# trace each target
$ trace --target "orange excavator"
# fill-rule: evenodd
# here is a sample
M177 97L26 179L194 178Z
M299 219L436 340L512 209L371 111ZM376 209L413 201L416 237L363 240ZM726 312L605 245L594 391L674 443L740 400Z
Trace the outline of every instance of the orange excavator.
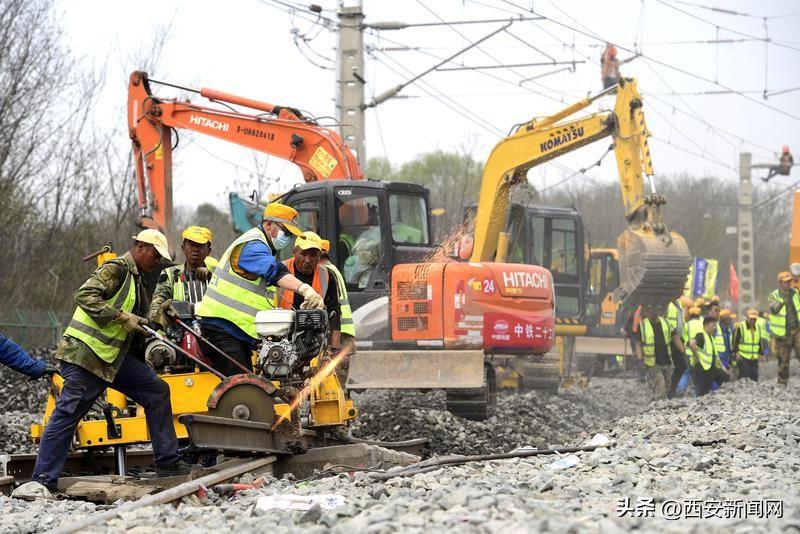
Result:
M494 371L491 363L495 355L548 353L554 341L554 294L551 272L541 267L521 264L453 261L433 242L427 189L417 184L365 180L354 155L337 133L292 108L279 106L210 89L194 89L152 80L143 72L135 72L130 76L128 110L139 197L139 222L144 226L170 229L172 214L172 153L179 129L188 129L291 161L301 169L306 183L287 192L278 200L299 210L301 227L316 232L331 242L331 259L344 274L359 338L359 352L351 357L348 388L446 389L448 408L458 415L478 419L486 417L494 400ZM197 93L220 107L211 107L173 98L160 98L151 92L151 82Z

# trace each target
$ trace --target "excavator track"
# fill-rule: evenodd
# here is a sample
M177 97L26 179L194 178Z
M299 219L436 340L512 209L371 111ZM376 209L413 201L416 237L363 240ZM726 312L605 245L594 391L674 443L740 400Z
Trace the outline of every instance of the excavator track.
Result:
M558 350L554 349L543 355L534 356L528 357L522 367L522 372L521 389L524 391L541 391L549 393L557 393L561 382L561 359Z
M480 388L458 388L446 389L446 398L447 410L454 415L469 420L482 421L487 419L495 407L497 399L496 387L496 376L495 371L491 364L487 362L484 366L484 385Z

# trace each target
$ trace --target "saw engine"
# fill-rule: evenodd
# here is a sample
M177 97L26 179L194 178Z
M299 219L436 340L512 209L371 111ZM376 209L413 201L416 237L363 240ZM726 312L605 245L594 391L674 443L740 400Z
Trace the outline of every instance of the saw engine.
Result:
M256 364L256 372L270 379L290 380L302 374L302 370L310 364L311 360L319 355L327 348L328 320L326 313L322 310L301 309L296 311L290 310L270 310L258 313L256 321L256 329L262 341Z

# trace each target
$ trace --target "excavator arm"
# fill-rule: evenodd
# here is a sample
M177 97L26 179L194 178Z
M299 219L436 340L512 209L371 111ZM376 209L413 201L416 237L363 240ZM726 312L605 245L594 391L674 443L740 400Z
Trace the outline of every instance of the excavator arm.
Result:
M503 232L509 207L509 198L514 186L525 180L529 169L606 137L612 137L619 175L620 188L628 229L619 237L621 282L616 298L628 305L649 299L666 302L680 292L687 276L690 259L688 249L682 237L669 232L663 222L660 207L666 202L662 196L645 192L645 178L654 174L641 98L635 80L627 78L603 92L583 99L548 117L535 119L522 125L494 148L485 166L476 214L473 251L470 261L503 261L508 238ZM611 93L616 93L614 110L569 120L572 115L588 107L597 99Z
M201 89L197 93L213 102L222 103L227 109L212 108L174 99L160 98L152 94L146 72L137 71L130 75L128 97L128 119L138 194L139 222L141 226L164 229L170 227L172 215L172 171L173 129L185 129L214 137L290 161L299 167L306 182L339 179L363 179L363 174L352 151L344 144L337 133L306 118L298 111L292 108L278 106L210 89ZM229 103L260 112L253 114L238 112Z

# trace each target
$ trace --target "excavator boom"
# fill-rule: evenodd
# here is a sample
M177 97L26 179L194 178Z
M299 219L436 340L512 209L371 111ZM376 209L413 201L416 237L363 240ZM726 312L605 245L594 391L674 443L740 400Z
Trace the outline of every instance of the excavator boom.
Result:
M620 256L620 284L614 297L623 310L646 302L665 304L682 291L691 261L688 247L681 236L669 232L663 221L660 208L665 202L664 197L645 191L645 177L649 178L654 174L641 98L635 79L623 79L615 86L594 96L585 98L548 117L535 119L522 125L494 148L486 164L475 217L474 246L470 261L504 261L508 237L503 233L509 208L509 195L514 186L526 180L529 169L586 145L610 136L617 163L621 193L628 229L619 236L618 245ZM586 108L599 98L612 93L616 94L614 110L569 120L572 115Z
M165 229L170 226L172 214L172 129L192 130L290 161L300 168L306 182L340 179L364 179L355 156L335 132L303 117L298 111L291 108L278 106L210 89L202 89L198 93L213 102L243 106L261 112L256 114L242 113L229 106L225 109L212 108L174 99L165 99L154 96L146 73L138 71L132 74L129 81L128 108L129 132L132 141L138 192L139 218L141 226Z

